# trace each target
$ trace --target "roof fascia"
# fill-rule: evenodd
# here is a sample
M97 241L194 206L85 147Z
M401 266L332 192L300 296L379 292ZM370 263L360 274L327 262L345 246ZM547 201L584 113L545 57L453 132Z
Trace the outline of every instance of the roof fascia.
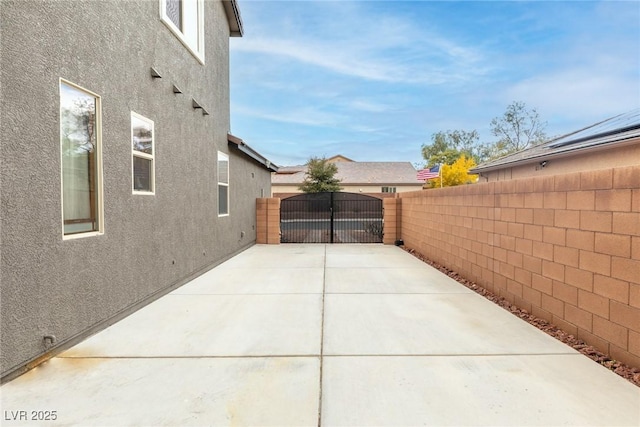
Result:
M569 157L586 151L593 152L612 148L612 146L618 147L640 143L640 138L636 136L632 136L627 139L590 146L577 149L562 151L550 154L546 153L541 153L535 156L520 160L493 166L485 167L478 167L468 170L472 174L496 171L513 167L536 163L545 160L559 159L560 158Z
M242 139L228 133L227 135L228 143L249 157L256 161L262 165L268 170L272 172L277 172L279 167L260 154L252 148L245 143Z
M243 29L243 25L239 8L236 0L222 0L223 4L230 30L230 37L242 37L244 32Z

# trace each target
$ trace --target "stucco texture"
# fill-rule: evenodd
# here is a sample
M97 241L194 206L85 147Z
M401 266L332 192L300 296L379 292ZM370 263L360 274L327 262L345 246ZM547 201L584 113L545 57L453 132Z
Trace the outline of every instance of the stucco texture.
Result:
M270 175L266 169L229 148L229 28L221 1L205 1L205 65L199 63L160 19L159 1L5 1L0 2L1 38L1 144L0 148L1 248L1 347L2 377L53 349L44 345L44 335L54 335L59 348L100 328L166 292L255 242L255 198L270 192ZM60 122L59 78L68 80L101 96L104 209L104 234L63 241L61 210ZM155 196L132 194L131 159L131 111L155 121ZM230 153L230 216L217 217L217 151ZM209 116L192 107L192 97L207 109ZM159 70L162 79L151 78L150 67ZM173 94L173 83L184 93Z

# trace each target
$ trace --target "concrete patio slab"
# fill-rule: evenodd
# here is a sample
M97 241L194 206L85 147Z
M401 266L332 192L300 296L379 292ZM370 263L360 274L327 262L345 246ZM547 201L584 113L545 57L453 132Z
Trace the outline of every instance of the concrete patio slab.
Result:
M640 425L640 389L471 291L397 247L377 245L256 245L144 308L22 376L1 387L3 426L35 425L42 426L244 426L293 425L297 426L530 425ZM30 410L56 411L57 421L21 421L14 416Z
M325 260L325 249L324 245L310 244L303 244L301 245L284 245L270 246L266 248L256 245L241 253L241 257L236 256L228 260L216 268L224 269L231 268L255 268L259 269L266 268L282 267L286 269L307 268L324 268Z
M244 260L250 260L255 256L266 255L270 256L285 255L302 255L306 256L315 255L319 255L323 256L326 252L326 245L320 244L281 244L275 245L257 244L248 248L240 254ZM225 264L232 260L228 260Z
M425 263L410 255L398 247L376 244L366 244L362 245L327 245L327 253L326 268L338 268L342 267L351 268L425 268Z
M272 426L300 426L317 424L318 410L319 359L315 357L271 358L86 358L81 359L55 358L2 387L2 410L16 411L25 410L30 414L27 421L4 421L1 425L16 426L177 426L244 426L249 425ZM44 411L56 411L56 421L30 421L31 410Z
M376 268L380 269L385 268L420 268L424 266L423 262L408 254L395 252L387 252L371 253L364 256L352 253L334 253L327 251L326 266L330 268ZM407 254L410 258L406 258Z
M323 288L324 268L295 268L296 277L295 281L290 280L291 270L284 268L263 268L251 270L252 278L247 278L247 268L238 268L222 267L213 269L172 292L171 295L213 295L236 294L306 294L310 293L321 294Z
M285 294L278 295L167 295L62 354L61 357L135 357L236 356L319 355L320 344L322 295L312 295Z
M456 294L369 295L329 294L325 296L324 339L324 355L397 355L470 354L521 354L576 353L573 349L561 343L474 293Z
M415 268L385 268L384 274L380 274L379 270L375 268L326 268L325 293L346 293L367 294L390 293L394 294L409 293L427 294L432 293L472 293L472 291L435 269L423 265Z
M638 426L640 422L640 394L635 386L579 354L567 354L559 356L509 356L385 357L324 357L323 365L322 422L328 426L558 426Z

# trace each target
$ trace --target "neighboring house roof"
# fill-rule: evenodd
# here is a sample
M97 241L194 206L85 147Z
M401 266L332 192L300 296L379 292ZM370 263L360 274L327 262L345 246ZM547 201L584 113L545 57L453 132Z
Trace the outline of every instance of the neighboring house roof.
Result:
M362 185L421 185L423 181L418 181L416 177L417 171L410 162L337 162L338 171L335 177L341 180L341 185L349 185L353 184ZM272 175L272 184L279 185L298 185L303 182L307 168L303 165L293 166L280 167L277 174Z
M342 155L338 154L327 159L327 162L331 163L340 162L353 162L355 161Z
M533 163L555 158L576 155L583 152L609 148L615 145L622 145L633 142L638 143L637 138L640 138L640 108L594 124L579 130L498 159L484 163L468 172L475 173L487 172L524 164Z
M262 165L267 169L273 172L277 172L280 168L274 164L255 150L245 143L242 139L235 136L231 134L227 134L228 143L232 146L236 148L247 156L251 158L256 161Z
M296 166L283 166L279 167L278 172L278 174L293 174L306 171L306 166L304 165L298 165Z
M236 37L242 37L243 33L243 25L240 13L236 0L222 0L222 1L229 25L230 29L230 35Z

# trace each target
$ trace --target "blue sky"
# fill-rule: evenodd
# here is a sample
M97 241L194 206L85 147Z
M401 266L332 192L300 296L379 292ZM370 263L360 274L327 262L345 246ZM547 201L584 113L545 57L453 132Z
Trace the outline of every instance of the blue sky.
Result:
M311 156L343 155L358 161L406 161L422 164L421 145L430 142L432 133L449 130L478 130L482 143L495 141L489 129L492 118L501 116L512 101L522 101L539 112L549 136L564 134L615 115L640 107L640 1L545 1L525 2L471 1L278 1L238 0L246 34L241 38L231 38L231 132L278 165L304 164Z

